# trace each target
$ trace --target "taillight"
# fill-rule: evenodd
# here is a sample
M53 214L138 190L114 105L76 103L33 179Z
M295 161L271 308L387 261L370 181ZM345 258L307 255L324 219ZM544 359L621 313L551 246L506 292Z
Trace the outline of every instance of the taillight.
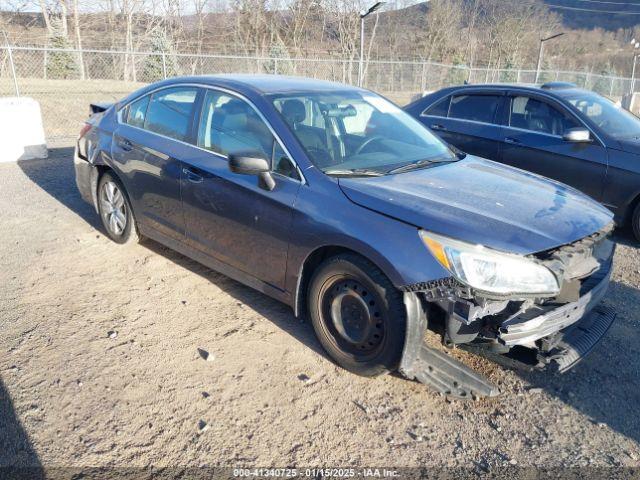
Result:
M77 143L77 152L79 157L86 160L87 158L87 140L83 138L91 128L91 126L89 123L85 123L81 129L80 132Z
M85 123L80 131L79 138L79 139L83 137L91 128L91 126L89 123Z

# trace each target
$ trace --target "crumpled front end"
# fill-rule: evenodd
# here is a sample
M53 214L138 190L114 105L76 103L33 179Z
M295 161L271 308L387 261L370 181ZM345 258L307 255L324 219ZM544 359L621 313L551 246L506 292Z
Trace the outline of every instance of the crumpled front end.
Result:
M462 397L474 395L494 395L498 391L484 379L446 355L438 355L438 359L427 359L436 352L421 345L426 327L440 333L446 346L463 345L471 350L495 358L505 358L537 368L551 367L563 372L572 367L592 349L604 335L615 319L615 311L599 304L609 284L615 245L609 237L613 224L574 243L528 257L550 269L558 280L560 291L552 296L544 297L523 295L501 296L476 291L452 278L429 283L406 286L404 290L409 317L407 340L400 368L405 375L429 384L445 394Z

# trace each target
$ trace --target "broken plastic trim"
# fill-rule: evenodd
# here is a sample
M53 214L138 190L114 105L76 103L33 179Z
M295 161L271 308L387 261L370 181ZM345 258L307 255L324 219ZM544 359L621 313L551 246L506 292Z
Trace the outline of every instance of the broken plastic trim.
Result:
M419 296L415 293L404 292L404 301L407 314L406 337L399 369L400 373L409 379L415 379L429 386L441 394L461 399L470 399L483 396L495 396L499 394L499 390L484 377L450 356L424 345L423 341L427 326L427 318Z

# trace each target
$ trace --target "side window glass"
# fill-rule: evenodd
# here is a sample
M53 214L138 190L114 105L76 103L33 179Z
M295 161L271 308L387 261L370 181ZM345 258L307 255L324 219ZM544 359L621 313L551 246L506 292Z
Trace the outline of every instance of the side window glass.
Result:
M288 157L278 142L274 142L273 163L272 170L275 172L296 180L300 181L301 180L297 170L293 163Z
M144 124L145 129L179 140L184 141L188 140L189 127L197 93L197 88L174 87L162 90L153 94L149 103Z
M130 104L128 108L128 114L126 119L126 123L136 127L143 128L147 109L149 103L150 97L147 95L136 101Z
M451 100L451 104L449 110L449 117L459 119L476 121L486 123L494 123L495 114L499 104L501 97L496 95L477 95L466 95L454 96Z
M447 117L449 112L449 108L451 97L447 97L439 101L425 110L422 115L429 115L434 116Z
M570 116L547 103L530 97L522 96L512 97L511 103L510 118L509 125L513 127L543 133L554 135L562 135L568 129L579 127L579 124Z
M239 152L258 152L268 159L272 158L274 138L268 127L253 108L247 103L239 98L215 91L209 90L205 96L199 128L198 139L198 146L202 147L223 155Z

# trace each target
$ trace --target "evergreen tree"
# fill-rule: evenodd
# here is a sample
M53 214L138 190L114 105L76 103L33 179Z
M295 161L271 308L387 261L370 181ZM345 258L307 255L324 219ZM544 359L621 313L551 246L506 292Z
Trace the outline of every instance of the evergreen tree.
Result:
M47 61L47 74L48 78L59 79L68 79L77 77L79 71L75 56L73 52L65 51L53 51L49 53ZM71 44L66 36L56 32L50 39L50 46L55 49L67 49L71 48Z
M159 54L152 54L146 59L142 73L144 81L153 82L164 78L165 67L166 69L166 77L170 77L178 75L178 69L177 62L170 43L164 31L157 29L152 33L151 40L151 51ZM163 52L164 54L164 66L163 63Z

